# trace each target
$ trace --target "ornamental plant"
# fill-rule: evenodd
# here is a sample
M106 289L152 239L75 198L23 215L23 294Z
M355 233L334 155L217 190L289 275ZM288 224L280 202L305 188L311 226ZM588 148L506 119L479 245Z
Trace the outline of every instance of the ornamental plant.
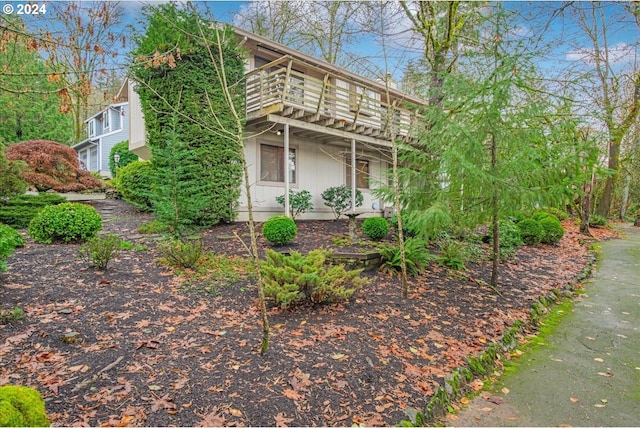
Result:
M72 242L85 241L94 237L96 233L102 229L102 221L101 217L95 209L91 206L80 203L67 203L45 207L34 218L29 225L28 233L36 242L43 243L63 242L68 243Z
M123 242L119 236L111 233L94 237L81 246L79 250L79 255L80 259L92 265L99 270L105 270L108 264L121 248Z
M0 222L16 228L24 228L28 227L29 223L41 209L49 205L55 205L66 202L66 198L54 193L41 193L36 195L26 194L20 195L0 202Z
M40 394L37 390L23 386L10 385L0 386L0 426L7 427L47 427L50 425L46 415L45 404Z
M116 187L123 199L141 211L151 211L153 206L152 200L153 196L152 188L154 168L152 162L138 161L130 162L127 166L118 169L118 173L115 182Z
M360 276L361 269L347 271L343 265L328 266L326 262L327 252L322 250L314 250L305 256L293 250L289 256L271 250L267 250L265 261L261 263L261 273L265 283L264 290L266 298L272 300L278 306L282 308L290 308L297 305L310 304L330 303L342 301L349 299L355 291L370 283L369 279Z
M311 193L306 190L296 191L290 188L289 195L290 214L291 218L296 219L299 215L309 211L313 210L312 197ZM285 195L281 195L276 197L276 202L283 206L285 205Z
M3 224L0 224L0 272L3 272L7 270L6 259L14 252L16 248L24 245L24 240L20 234L12 228Z
M533 245L537 244L541 242L544 234L544 231L542 227L539 222L531 218L520 221L517 225L519 228L522 240L526 245Z
M422 272L426 267L431 257L428 250L426 241L418 238L411 237L406 239L404 244L406 265L408 274L416 276ZM401 258L401 253L399 247L394 245L384 245L379 249L382 259L382 263L380 267L380 271L384 272L400 274L402 269Z
M115 144L111 149L109 155L109 166L112 177L117 177L116 164L114 159L114 155L117 154L119 155L119 159L117 167L118 169L122 168L131 163L139 159L137 155L129 150L129 144L128 140Z
M282 215L272 217L264 223L262 230L262 236L274 245L279 246L287 244L295 238L297 234L297 227L293 219Z
M163 257L162 261L168 265L173 267L185 269L190 269L195 267L202 257L204 253L202 242L200 239L189 239L183 240L171 238L160 243L159 250Z
M372 240L378 241L384 238L388 235L390 227L389 226L389 222L385 219L381 217L371 217L364 220L361 227L364 234Z
M543 231L543 235L541 241L546 244L554 244L560 241L560 240L564 235L564 230L559 220L554 216L550 216L538 221Z
M352 192L351 188L345 185L330 187L324 191L321 195L326 206L330 207L333 211L336 220L349 209L351 208L352 204L351 198L352 196ZM363 197L362 192L358 189L356 189L356 197L355 206L358 207L362 206L363 202Z

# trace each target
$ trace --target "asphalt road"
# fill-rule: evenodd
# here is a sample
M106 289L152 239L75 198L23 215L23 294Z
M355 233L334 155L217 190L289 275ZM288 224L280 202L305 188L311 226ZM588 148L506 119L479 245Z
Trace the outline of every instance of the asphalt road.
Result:
M500 378L493 394L485 393L473 400L468 408L447 421L448 426L640 426L640 229L627 224L619 228L626 238L602 243L602 258L592 279L585 284L586 294L576 301L572 312L561 319L557 328L546 338L544 345L521 357L520 367Z

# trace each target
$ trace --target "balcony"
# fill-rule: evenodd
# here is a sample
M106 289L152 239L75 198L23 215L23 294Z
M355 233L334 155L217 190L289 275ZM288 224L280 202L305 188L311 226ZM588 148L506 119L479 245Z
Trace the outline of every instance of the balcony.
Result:
M391 91L388 97L382 86L375 87L363 80L358 82L341 77L337 68L335 72L323 70L286 55L247 74L246 90L247 94L246 103L247 123L257 125L268 122L292 123L300 129L311 130L316 137L324 132L330 137L338 136L366 141L380 145L389 146L393 138L410 143L416 138L419 106L407 103L400 95L398 91ZM313 71L311 73L301 73L301 69Z

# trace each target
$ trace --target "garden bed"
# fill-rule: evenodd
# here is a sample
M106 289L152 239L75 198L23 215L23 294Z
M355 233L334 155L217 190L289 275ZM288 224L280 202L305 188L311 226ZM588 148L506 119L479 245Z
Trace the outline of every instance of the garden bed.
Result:
M221 266L228 262L233 267L224 278L179 276L158 262L157 236L137 234L137 226L151 219L120 201L92 201L106 213L105 230L116 233L141 249L122 252L105 272L98 272L76 259L78 245L42 245L30 241L8 261L9 271L0 276L0 294L3 308L21 306L27 318L0 327L0 384L19 384L37 387L43 394L52 423L58 426L83 425L150 425L154 426L235 425L268 426L279 425L394 425L412 408L421 410L448 373L464 364L466 358L482 351L516 320L528 317L531 302L572 280L587 261L587 251L572 221L564 222L568 232L558 246L521 247L515 258L501 265L499 293L485 285L490 279L490 262L471 263L460 273L433 264L425 274L411 280L408 300L402 298L399 279L370 270L363 273L373 281L346 303L285 311L270 307L271 341L267 354L259 355L261 332L254 282L231 261L246 256L245 247L236 239L219 239L215 237L247 237L246 224L220 225L203 234L205 248L215 253ZM336 245L348 232L347 222L300 221L295 242L279 250L307 252L317 247L358 254L375 251L375 245ZM261 251L271 247L263 240L259 240ZM601 237L613 236L597 229ZM64 340L71 332L76 340Z

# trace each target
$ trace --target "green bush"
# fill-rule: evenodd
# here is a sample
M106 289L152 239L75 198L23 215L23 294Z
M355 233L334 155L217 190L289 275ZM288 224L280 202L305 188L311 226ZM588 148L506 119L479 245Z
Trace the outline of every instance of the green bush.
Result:
M293 250L289 256L267 249L266 260L261 265L261 272L264 283L265 297L274 301L277 306L284 308L305 304L332 303L349 299L357 289L369 284L370 280L359 276L362 270L353 270L347 271L343 265L326 266L326 260L327 252L322 250L313 250L306 257Z
M185 240L169 239L160 243L159 250L163 258L163 262L173 267L188 269L194 268L203 255L204 251L201 239L193 239Z
M438 257L439 264L456 270L461 270L465 268L465 264L467 260L466 249L464 243L448 237L439 240L438 244L440 249L440 254Z
M531 218L536 221L539 221L550 216L552 216L553 215L545 211L539 210L533 214Z
M129 144L128 140L115 144L111 149L109 155L109 167L112 177L117 177L116 166L114 156L116 153L119 155L118 170L124 167L133 162L138 161L138 156L129 150Z
M351 200L352 192L351 188L345 185L332 187L325 190L321 195L326 206L331 207L337 220L343 213L344 213L351 208L352 202ZM355 207L361 207L364 199L362 193L359 189L356 189L356 196Z
M364 220L362 224L362 230L364 234L372 240L378 241L384 238L388 235L390 229L389 224L387 220L381 217L371 217Z
M523 242L528 245L533 245L537 244L541 242L544 234L544 230L538 221L529 218L521 221L517 224L520 231L521 237Z
M555 216L558 220L562 221L568 218L568 214L566 211L553 207L547 207L537 210L537 212L544 212L552 216Z
M17 247L24 245L24 240L20 234L12 228L6 225L0 224L0 272L3 272L7 270L6 259L14 252Z
M152 188L154 168L152 162L134 161L123 167L118 169L118 173L115 181L116 187L123 199L135 207L142 211L151 211L153 207L153 195Z
M290 215L294 220L299 215L309 211L313 210L312 197L311 193L306 190L296 191L291 189L289 192ZM276 202L283 206L285 205L285 195L281 195L276 197Z
M509 218L511 221L517 224L526 219L528 219L527 218L526 214L520 211L518 211L511 215Z
M37 195L24 194L14 197L0 203L0 223L2 223L17 228L26 228L39 211L46 206L59 204L68 201L63 197L54 193L41 193Z
M92 265L97 269L102 270L106 269L109 262L117 253L121 248L123 242L119 236L115 234L105 234L93 238L81 246L79 250L79 255L80 259Z
M603 227L607 225L607 218L597 214L591 214L589 218L589 226L592 227Z
M409 275L416 276L424 270L431 257L428 251L426 242L417 238L407 238L404 243L407 272ZM382 259L382 263L379 271L393 273L401 273L401 255L400 248L395 245L384 245L379 249Z
M7 385L0 387L0 426L7 427L47 427L50 425L46 415L45 404L40 394L37 390L23 386Z
M518 226L510 220L499 220L499 227L500 251L500 259L502 260L506 259L514 254L519 246L523 244L522 238ZM493 233L491 229L489 236L489 242L493 243Z
M164 223L157 220L153 220L152 222L145 223L138 227L137 232L143 234L158 234L165 233L169 231L169 227Z
M5 146L0 140L0 199L24 193L28 188L28 183L23 178L23 173L27 168L27 164L22 161L16 161L7 159L5 153Z
M287 217L282 215L278 215L271 218L264 223L262 230L262 236L274 245L278 246L287 244L295 238L297 234L297 227L293 219Z
M541 242L548 244L554 244L560 241L560 240L564 235L564 230L559 220L554 216L550 216L538 221L543 230L543 234Z
M43 208L30 223L28 231L29 235L37 242L44 243L51 243L61 241L67 243L81 241L85 241L95 236L97 232L102 229L102 221L101 217L95 209L91 206L80 203L63 203L58 205L50 206Z

